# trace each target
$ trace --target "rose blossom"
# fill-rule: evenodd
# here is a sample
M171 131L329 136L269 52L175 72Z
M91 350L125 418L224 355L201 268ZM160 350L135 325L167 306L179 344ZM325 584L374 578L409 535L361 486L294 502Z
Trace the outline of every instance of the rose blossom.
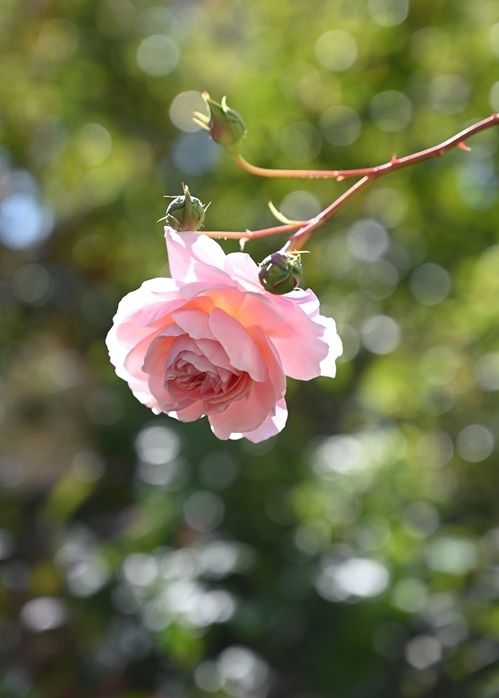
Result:
M341 355L342 347L333 319L319 315L319 302L313 291L297 289L279 297L264 290L258 279L259 268L249 255L241 252L226 255L218 243L203 234L178 232L166 226L165 234L172 277L150 279L121 300L106 342L117 375L127 381L135 397L157 414L163 412L186 423L207 415L212 430L219 439L244 437L256 443L277 434L285 426L287 411L285 400L286 376L306 381L320 375L335 377L335 358Z

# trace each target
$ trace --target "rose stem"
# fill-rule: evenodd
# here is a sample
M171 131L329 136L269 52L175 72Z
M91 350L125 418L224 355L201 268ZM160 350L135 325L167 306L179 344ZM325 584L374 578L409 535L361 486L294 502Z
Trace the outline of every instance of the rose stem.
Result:
M333 178L339 181L347 178L377 175L412 165L412 164L443 155L447 151L455 147L468 150L464 142L468 138L483 130L499 124L499 113L495 113L490 116L468 127L450 138L434 146L401 158L393 156L390 161L377 166L365 168L342 170L304 170L282 169L272 169L256 166L249 162L239 153L234 156L235 161L241 168L250 173L259 176L277 178Z
M308 221L295 221L288 224L268 228L242 232L228 231L208 231L200 230L198 232L216 239L239 239L250 240L269 236L275 234L281 234L296 231L296 229L308 224Z
M499 123L499 113L495 113L490 116L465 129L448 139L437 145L398 159L394 154L389 162L374 167L349 170L321 171L307 170L275 170L258 167L250 164L240 155L235 156L236 162L246 170L254 174L269 177L334 177L338 180L356 176L362 176L359 180L317 215L308 221L294 222L284 225L253 231L238 232L220 231L202 231L207 235L214 238L239 239L249 240L266 237L275 234L286 233L295 231L283 247L282 252L298 251L306 244L313 232L326 222L354 196L368 186L371 181L392 171L435 157L441 156L448 151L454 148L459 148L467 151L471 150L463 141L479 132Z
M282 248L281 252L285 253L302 249L314 231L321 226L328 220L356 194L368 186L378 175L366 175L359 180L316 216L312 218L292 235Z

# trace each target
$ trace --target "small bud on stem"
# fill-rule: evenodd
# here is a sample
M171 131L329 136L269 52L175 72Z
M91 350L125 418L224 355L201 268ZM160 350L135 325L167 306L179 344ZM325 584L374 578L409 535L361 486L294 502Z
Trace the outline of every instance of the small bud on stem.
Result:
M287 293L299 286L303 279L303 269L299 253L289 253L275 252L270 255L260 263L259 279L263 287L269 292L278 295L282 295Z
M226 97L223 97L220 104L211 99L208 93L204 91L203 96L209 110L209 116L198 112L194 112L193 119L196 124L205 130L209 131L213 140L228 149L233 149L246 133L246 126L240 114L227 105Z
M165 217L168 224L177 231L196 231L202 226L205 216L206 208L198 198L191 196L187 186L183 183L183 190L184 194L176 197L172 200L167 208Z

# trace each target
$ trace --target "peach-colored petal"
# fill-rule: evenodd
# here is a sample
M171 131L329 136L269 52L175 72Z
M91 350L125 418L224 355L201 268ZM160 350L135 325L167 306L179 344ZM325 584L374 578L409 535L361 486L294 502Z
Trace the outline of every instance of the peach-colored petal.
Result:
M239 322L220 309L215 308L209 316L209 325L214 337L218 340L225 350L233 367L241 371L245 371L256 381L262 381L266 380L268 373L260 352L252 337Z
M213 339L213 336L209 326L209 319L207 314L201 310L191 309L179 310L173 313L172 314L172 318L177 325L182 328L182 330L194 339Z
M241 323L245 327L258 326L270 334L279 332L279 328L286 319L286 312L287 308L281 307L262 294L248 293L244 294L238 291L234 293L221 293L219 289L209 293L211 297L214 301L216 306L225 310Z
M278 354L272 343L267 337L261 328L254 325L251 329L252 335L257 343L268 371L268 385L272 388L274 396L274 400L277 401L284 396L286 389L286 377Z
M212 364L218 367L230 370L232 367L226 352L223 348L220 343L214 340L200 338L196 340L196 344L201 352L208 357Z
M143 362L140 368L142 372L147 374L160 373L164 376L167 368L167 359L174 344L178 341L178 337L169 337L157 336L150 342L144 355L141 349L133 351L129 355L127 359L127 367L130 373L136 373L137 367L132 366L132 361L136 360L140 360L141 353Z
M171 416L174 416L179 420L185 422L190 422L195 421L205 415L205 405L203 401L199 400L191 404L190 406L178 411L173 415L170 412Z

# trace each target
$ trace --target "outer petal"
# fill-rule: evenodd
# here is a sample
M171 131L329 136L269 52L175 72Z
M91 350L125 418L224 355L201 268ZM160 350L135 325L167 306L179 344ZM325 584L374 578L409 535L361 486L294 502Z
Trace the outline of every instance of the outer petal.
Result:
M158 330L150 327L141 327L131 323L123 323L121 324L113 324L107 335L106 340L110 360L116 370L118 376L127 380L129 376L128 372L124 372L124 364L127 356L132 349L136 346L149 338L153 339Z
M219 439L227 440L234 433L243 433L255 430L262 424L273 411L275 403L272 389L267 383L253 383L251 390L247 398L230 403L223 412L208 415L209 422L212 430Z
M224 268L228 275L236 282L238 286L244 290L260 293L265 292L258 278L259 268L255 262L248 253L237 252L226 255Z
M334 378L336 374L336 368L335 361L343 354L343 348L341 340L336 330L336 325L333 319L319 315L313 320L324 327L323 341L325 341L328 347L328 354L320 363L321 376L332 377Z
M177 285L173 279L158 277L145 282L137 289L124 296L120 302L112 323L118 324L127 320L143 326L151 325L159 318L172 310L185 304L186 300L181 294Z
M275 414L269 416L258 428L253 431L241 434L246 438L254 443L258 443L278 434L284 427L287 420L288 412L285 400L283 397L276 405ZM231 434L231 439L234 437Z
M295 289L281 298L284 300L289 300L293 302L293 304L299 306L302 311L309 317L312 318L319 313L320 303L318 298L314 292L310 289Z
M271 333L269 337L277 351L286 375L301 380L309 380L321 375L321 362L327 358L329 351L328 345L324 338L325 334L325 328L308 317L297 308L290 308L286 324L281 326L275 334Z
M166 225L165 230L165 237L167 246L170 270L173 278L181 284L195 282L224 283L231 284L231 280L223 271L226 257L220 245L210 238L201 234L184 232L179 233Z

